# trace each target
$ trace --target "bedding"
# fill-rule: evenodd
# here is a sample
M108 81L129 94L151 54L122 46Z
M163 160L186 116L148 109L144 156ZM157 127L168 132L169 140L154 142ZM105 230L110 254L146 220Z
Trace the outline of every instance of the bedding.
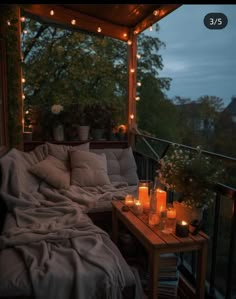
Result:
M60 299L71 298L102 298L117 299L122 298L122 290L127 286L136 286L135 298L142 298L142 293L139 287L140 283L135 276L106 232L94 225L86 213L102 203L110 204L112 200L124 198L126 194L136 190L135 186L129 186L127 182L113 182L111 185L83 187L71 184L68 189L64 188L58 189L33 174L30 169L48 157L48 144L36 148L28 154L15 149L10 150L0 161L0 170L2 177L0 188L0 197L6 204L8 213L0 239L0 296L10 296L34 294L36 298ZM15 262L17 271L13 271L11 260ZM6 257L10 257L6 264Z

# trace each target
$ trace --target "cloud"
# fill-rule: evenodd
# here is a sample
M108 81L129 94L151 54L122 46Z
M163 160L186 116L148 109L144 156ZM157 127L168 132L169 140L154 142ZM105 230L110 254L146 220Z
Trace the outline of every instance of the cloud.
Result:
M236 61L235 57L236 49L236 5L225 5L183 5L163 19L159 22L160 30L158 33L145 31L150 35L157 34L159 39L165 43L166 47L160 50L163 60L164 67L159 76L172 78L170 91L166 93L170 97L177 95L185 97L189 97L194 100L198 98L202 95L214 95L222 97L226 106L230 101L232 96L236 94ZM205 15L212 12L220 12L225 14L228 19L228 24L223 30L211 30L205 27L203 20Z

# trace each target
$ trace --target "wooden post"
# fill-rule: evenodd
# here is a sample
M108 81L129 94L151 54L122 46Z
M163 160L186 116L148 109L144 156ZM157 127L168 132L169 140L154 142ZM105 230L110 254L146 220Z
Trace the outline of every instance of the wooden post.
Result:
M5 12L4 11L4 5L1 9L2 11L0 19L0 33L2 37L1 39L0 37L0 145L9 146L8 133L8 129L7 114L8 116L7 101L8 94L7 91L7 63L6 42L6 25L7 27L6 19L3 17Z
M23 132L22 134L23 116L22 87L21 80L21 35L20 12L20 7L16 4L11 5L3 5L1 8L1 31L4 37L1 41L0 46L1 55L0 68L1 101L2 105L0 113L3 118L1 129L1 143L8 146L23 149Z
M131 42L130 46L128 43L128 97L127 114L128 136L128 142L131 147L134 148L135 144L134 135L131 133L132 129L136 128L136 87L137 65L137 36L133 34L133 31L131 31L129 37L129 41Z

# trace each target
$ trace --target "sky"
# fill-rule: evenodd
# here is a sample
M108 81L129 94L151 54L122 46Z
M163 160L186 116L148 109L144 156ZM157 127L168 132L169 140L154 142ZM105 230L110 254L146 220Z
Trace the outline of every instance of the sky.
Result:
M158 33L154 31L146 30L145 34L157 35L161 41L165 43L166 47L161 49L159 53L161 54L163 61L164 67L160 74L161 77L168 77L172 78L170 90L166 92L167 96L171 98L178 96L195 100L204 95L216 96L222 98L226 107L231 101L232 96L236 96L236 4L230 5L211 5L197 4L195 5L183 5L170 14L166 17L159 21L160 30ZM228 24L224 29L216 30L208 29L204 24L204 17L209 13L222 13L226 15L228 20Z

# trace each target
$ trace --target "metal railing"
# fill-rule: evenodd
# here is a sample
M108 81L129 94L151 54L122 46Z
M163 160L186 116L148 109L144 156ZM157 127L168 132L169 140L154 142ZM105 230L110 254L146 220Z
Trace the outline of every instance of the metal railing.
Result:
M236 283L236 272L234 267L236 266L235 254L236 226L236 189L220 182L215 185L214 191L216 192L215 204L214 204L212 230L210 238L211 245L209 254L208 255L210 259L208 265L208 288L206 288L206 298L218 298L218 294L222 294L221 298L230 299L236 298L236 289L234 289L234 298L232 293ZM162 139L135 132L136 147L134 151L135 156L138 168L138 172L140 179L154 179L156 168L157 170L158 160L165 155L171 145L177 144L180 148L193 151L197 151L197 148L175 143ZM223 223L220 223L220 213L223 206L226 202L224 201L230 201L232 205L232 213L229 218L230 223L229 242L228 254L224 257L227 258L226 272L224 276L225 282L224 291L218 292L219 288L216 283L216 279L220 273L217 268L217 255L219 244L220 227ZM236 158L226 156L208 151L202 150L203 154L208 155L216 159L220 159L230 163L232 166L232 162L236 166ZM194 262L192 262L192 274L191 281L194 276L195 272ZM142 140L143 146L139 145ZM155 152L157 148L160 152ZM159 146L153 146L154 143Z

